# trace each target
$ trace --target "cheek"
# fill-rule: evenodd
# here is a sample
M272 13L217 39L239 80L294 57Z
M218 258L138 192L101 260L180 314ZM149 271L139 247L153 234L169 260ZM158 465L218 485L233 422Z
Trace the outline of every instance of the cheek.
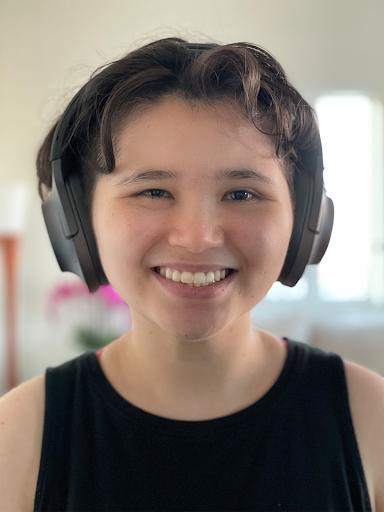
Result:
M123 275L127 275L132 266L138 266L153 245L160 233L159 225L153 222L153 215L150 219L144 212L128 211L126 209L114 207L115 208L99 208L98 213L93 216L93 224L101 261L105 272L108 278L113 276L115 280Z
M245 222L239 223L236 232L237 245L243 248L244 253L247 254L251 261L257 262L262 260L269 259L276 261L284 260L287 251L292 229L292 215L281 215L279 218L267 216L260 218L250 219Z
M284 263L289 244L292 226L291 218L288 214L287 218L282 218L279 222L275 219L268 218L261 220L260 218L255 222L243 223L237 233L237 245L245 257L245 262L243 259L243 271L239 281L239 295L243 296L247 301L247 307L250 309L256 306L266 295L279 276Z

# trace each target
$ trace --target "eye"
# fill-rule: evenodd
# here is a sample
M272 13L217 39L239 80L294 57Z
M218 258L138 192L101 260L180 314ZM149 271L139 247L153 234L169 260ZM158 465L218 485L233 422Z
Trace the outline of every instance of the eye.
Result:
M228 200L228 196L233 200L239 202L248 202L250 201L258 198L255 193L254 193L250 191L246 190L239 189L241 190L233 190L229 192L225 195L223 197L224 200Z
M152 199L169 197L170 196L168 192L162 189L146 189L137 194L136 195L136 196L140 196L152 198Z
M255 193L247 190L238 189L240 190L233 190L224 195L223 198L225 200L232 200L236 202L248 202L257 199L258 197ZM147 189L135 194L137 196L148 197L152 199L168 198L172 196L166 190L160 189Z

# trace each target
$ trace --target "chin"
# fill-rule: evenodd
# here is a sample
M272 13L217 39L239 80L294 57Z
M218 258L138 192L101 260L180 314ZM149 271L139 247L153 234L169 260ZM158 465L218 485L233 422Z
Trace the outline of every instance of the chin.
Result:
M200 311L177 311L173 311L173 314L168 315L166 311L161 311L157 318L150 319L165 335L181 341L197 342L206 340L215 336L228 326L233 320L228 313L223 311L218 314L204 308Z

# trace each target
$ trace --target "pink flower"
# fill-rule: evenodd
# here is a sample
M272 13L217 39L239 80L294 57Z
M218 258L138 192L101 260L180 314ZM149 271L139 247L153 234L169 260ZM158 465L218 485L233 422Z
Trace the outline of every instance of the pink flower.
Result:
M111 285L101 287L92 295L83 281L79 280L78 282L74 282L70 284L66 283L57 285L51 293L49 294L47 302L47 315L50 319L57 314L57 306L64 301L68 301L82 296L87 297L94 295L99 296L109 307L118 307L126 304L116 292Z
M111 285L107 285L109 286L104 286L100 288L99 289L96 293L99 293L100 295L107 303L108 304L112 306L121 305L126 304L123 300L117 293Z

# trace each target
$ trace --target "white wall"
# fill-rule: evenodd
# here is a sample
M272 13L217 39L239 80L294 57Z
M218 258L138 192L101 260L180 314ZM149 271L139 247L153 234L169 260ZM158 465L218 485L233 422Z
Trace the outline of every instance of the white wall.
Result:
M282 64L293 84L311 100L319 90L346 89L365 90L384 101L384 2L379 0L95 0L0 0L0 182L24 181L32 188L27 227L20 261L19 300L18 312L19 374L21 380L25 380L79 352L63 324L50 324L45 317L45 302L48 291L63 277L58 268L43 223L36 187L34 162L39 144L67 101L97 66L122 55L131 49L156 38L177 35L191 40L223 42L250 41L262 45L274 54ZM0 347L4 346L3 310L4 296L0 296ZM0 367L0 394L4 386L4 367ZM0 272L0 291L4 279ZM5 358L2 347L0 357Z

